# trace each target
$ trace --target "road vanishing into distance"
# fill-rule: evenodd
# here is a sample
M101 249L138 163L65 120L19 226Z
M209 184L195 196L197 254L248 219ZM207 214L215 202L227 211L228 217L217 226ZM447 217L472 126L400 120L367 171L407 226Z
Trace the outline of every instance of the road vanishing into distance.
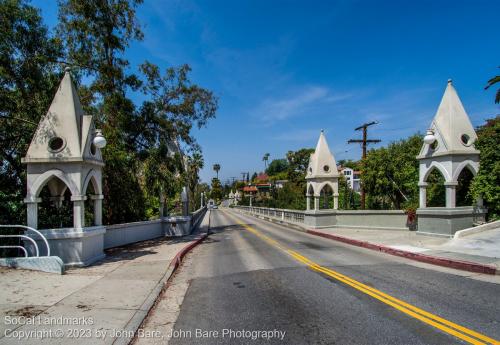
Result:
M174 329L178 332L201 330L206 331L219 331L219 337L179 337L170 339L170 344L416 344L480 344L497 343L500 338L500 285L487 281L489 277L471 273L453 274L448 269L432 268L427 265L313 236L227 209L211 210L210 219L211 235L189 255L181 270L190 280ZM247 331L245 337L221 337L222 330ZM257 331L276 331L271 339L265 339Z

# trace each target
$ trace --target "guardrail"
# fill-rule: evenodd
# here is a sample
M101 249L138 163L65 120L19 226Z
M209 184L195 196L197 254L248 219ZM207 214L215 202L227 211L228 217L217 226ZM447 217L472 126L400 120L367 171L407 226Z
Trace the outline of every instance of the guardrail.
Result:
M239 209L249 214L266 216L272 218L279 220L295 223L304 223L304 217L305 211L284 209L266 208L262 207L238 206L233 207Z
M20 238L24 240L30 241L32 243L35 250L35 257L39 257L40 253L38 245L34 239L26 234L27 232L31 231L37 234L44 243L47 249L46 256L50 256L50 247L47 240L44 235L37 230L33 228L27 226L21 225L0 225L0 229L11 228L25 229L25 234L13 235L12 234L6 235L0 235L0 238ZM0 249L21 249L24 253L25 257L29 257L28 252L24 246L18 245L0 245Z
M192 227L195 227L204 215L207 209L207 206L204 206L195 211L191 214L191 221Z

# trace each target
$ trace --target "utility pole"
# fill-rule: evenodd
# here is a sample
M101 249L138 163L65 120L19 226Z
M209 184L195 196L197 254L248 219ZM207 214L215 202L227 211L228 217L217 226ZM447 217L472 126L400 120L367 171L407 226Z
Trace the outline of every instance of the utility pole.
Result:
M348 140L348 144L357 143L362 143L362 161L363 163L366 158L367 144L374 143L378 143L382 141L379 139L368 139L367 136L367 128L370 126L378 123L377 121L373 121L369 123L366 123L354 129L357 131L359 130L363 130L363 136L361 140L359 139L352 139ZM361 185L361 208L365 210L365 191L362 184Z

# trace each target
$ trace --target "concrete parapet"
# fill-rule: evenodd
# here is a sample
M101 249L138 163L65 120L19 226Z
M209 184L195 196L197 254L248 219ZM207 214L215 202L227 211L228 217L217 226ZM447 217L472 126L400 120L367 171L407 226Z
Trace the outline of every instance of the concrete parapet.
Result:
M451 208L444 207L422 208L417 209L418 223L418 233L445 236L453 236L457 231L472 227L474 220L478 217L484 217L486 210L479 209L478 210L471 206Z

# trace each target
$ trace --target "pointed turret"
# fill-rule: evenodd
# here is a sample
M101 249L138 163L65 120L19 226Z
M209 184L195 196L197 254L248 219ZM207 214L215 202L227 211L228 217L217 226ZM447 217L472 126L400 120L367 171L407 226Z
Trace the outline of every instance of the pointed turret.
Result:
M475 131L450 78L443 96L435 116L431 124L424 144L421 150L419 157L425 157L438 156L450 154L478 153L473 144L477 138Z
M307 172L306 179L316 178L321 177L338 177L339 175L335 159L330 150L324 134L323 130L322 130L314 153L311 155Z
M77 161L90 160L102 162L102 157L99 148L95 147L92 142L95 131L91 115L84 115L77 91L72 81L69 69L67 69L47 113L40 121L23 162L52 162L64 160L67 161Z

